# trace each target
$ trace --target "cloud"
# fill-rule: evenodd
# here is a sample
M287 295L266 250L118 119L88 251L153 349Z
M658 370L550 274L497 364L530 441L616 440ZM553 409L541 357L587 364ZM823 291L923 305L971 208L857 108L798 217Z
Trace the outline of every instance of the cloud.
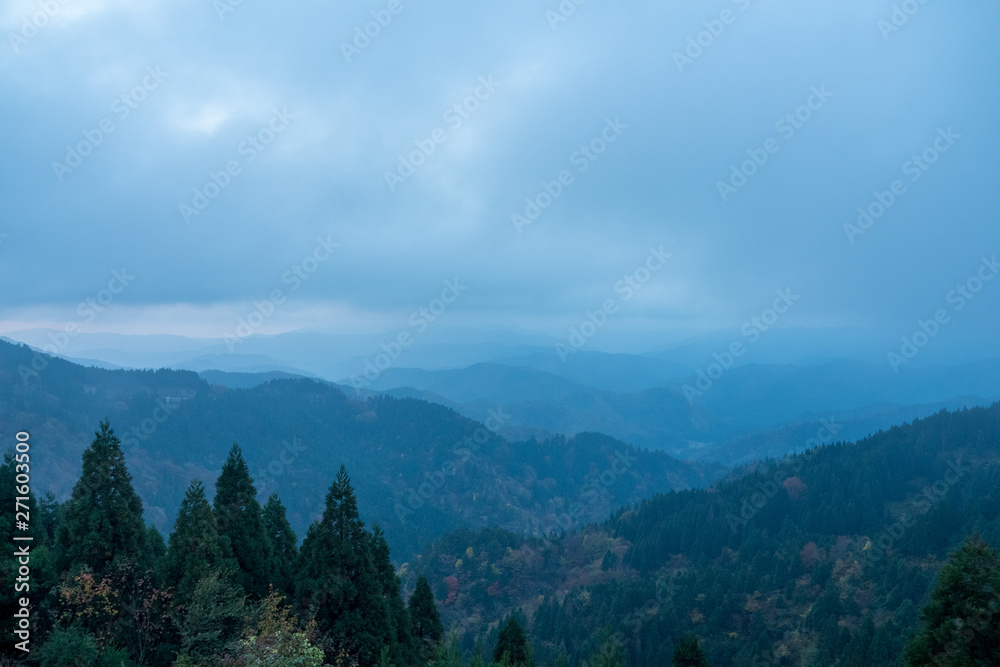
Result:
M887 326L913 323L1000 239L995 230L996 81L978 73L995 70L1000 53L986 32L1000 10L987 2L960 6L929 3L886 41L877 25L893 4L852 1L826 5L746 1L702 5L586 3L553 30L545 13L558 3L455 7L445 11L409 1L348 63L342 51L385 5L333 6L318 2L273 6L243 1L220 18L209 2L143 3L66 0L58 15L15 53L8 44L0 56L0 120L5 128L0 179L4 204L0 276L10 288L0 319L24 323L33 309L70 307L97 289L112 266L133 265L142 278L123 300L116 331L149 312L181 312L221 323L232 306L257 298L323 234L335 233L344 250L301 295L304 315L273 323L277 331L348 316L380 326L421 303L441 280L458 275L471 284L460 308L470 317L560 330L593 305L650 244L668 244L676 258L622 320L678 327L736 325L775 290L793 283L804 299L792 319ZM926 146L941 126L952 126L967 139L916 183L880 225L852 246L843 235L856 210L899 176L903 163ZM716 185L773 136L781 148L725 203ZM574 183L520 235L510 219L566 169ZM141 82L147 67L162 67L170 76L125 118L115 116L111 104ZM826 85L835 96L788 139L775 126L805 103L813 87ZM52 169L107 117L115 127L61 182ZM233 161L240 169L205 209L187 222L178 210ZM385 178L440 128L446 135L393 192ZM251 161L244 147L283 108L295 116ZM573 161L617 117L629 128L595 160ZM447 114L490 76L502 84L454 123ZM0 22L14 32L38 3L8 2ZM706 43L692 63L679 72L673 56L689 47L689 39ZM710 34L723 9L735 17L718 36Z

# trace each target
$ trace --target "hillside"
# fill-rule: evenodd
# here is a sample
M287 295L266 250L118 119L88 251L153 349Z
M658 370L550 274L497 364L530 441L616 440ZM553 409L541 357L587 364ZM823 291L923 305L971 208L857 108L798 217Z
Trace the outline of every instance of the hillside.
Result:
M623 643L631 665L668 665L673 647L686 630L702 638L711 665L890 665L898 656L948 552L977 530L993 545L1000 543L1000 403L988 407L944 413L878 433L855 444L840 443L799 454L712 488L661 495L623 509L605 522L560 538L527 540L499 531L450 533L409 567L409 579L422 572L430 578L446 620L470 631L467 648L476 629L516 610L526 617L538 659L552 664L564 650L572 665L597 649L603 628L610 627Z
M988 404L1000 397L1000 361L913 369L897 375L888 366L841 360L812 365L745 364L733 368L708 385L693 372L659 360L649 360L645 372L638 372L640 356L593 354L570 357L565 369L554 369L543 354L503 363L481 363L453 370L389 369L379 375L369 388L398 395L405 389L409 395L444 404L473 419L481 420L499 404L512 417L505 428L552 433L602 432L641 448L661 450L679 458L715 461L732 466L769 455L782 455L802 450L827 421L836 421L843 439L855 439L902 422L927 416L941 409ZM599 388L596 383L634 389L622 392ZM511 365L524 362L545 367Z
M309 380L276 380L248 389L232 389L210 384L191 371L112 371L84 367L34 353L29 347L0 343L0 419L7 436L14 430L29 430L45 456L36 475L38 489L65 498L79 473L80 455L92 437L94 425L107 417L121 438L148 520L167 533L189 481L202 480L209 489L232 443L240 443L262 496L279 491L288 509L290 522L300 536L321 510L324 490L342 463L350 467L366 520L384 525L395 557L403 559L449 529L497 526L525 534L566 514L568 505L585 493L586 500L572 517L572 526L600 519L621 505L672 489L708 485L722 470L716 466L685 464L659 452L643 452L601 434L580 434L569 440L558 438L543 442L508 442L485 427L444 407L416 400L379 397L363 400L351 399L334 387ZM495 428L508 417L497 411L485 424Z

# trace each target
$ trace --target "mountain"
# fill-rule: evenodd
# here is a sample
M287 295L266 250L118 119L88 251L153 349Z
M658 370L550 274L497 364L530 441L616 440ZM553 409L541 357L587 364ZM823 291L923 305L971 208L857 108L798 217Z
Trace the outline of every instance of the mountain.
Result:
M725 465L735 465L767 455L779 456L803 449L828 420L834 422L841 437L860 438L874 432L945 408L987 404L1000 397L1000 360L953 366L910 369L896 375L888 366L841 360L814 365L770 365L748 364L731 368L717 379L703 383L692 370L685 376L666 377L682 368L650 362L649 381L658 373L664 384L629 393L617 393L533 367L488 362L453 370L390 368L378 375L369 387L376 391L415 396L442 403L473 419L485 419L488 410L500 404L512 417L506 428L542 433L602 432L639 447L662 450L679 457L718 461ZM605 368L606 384L614 361L620 358L626 370L638 365L634 356L594 354L577 360L574 372L583 376L586 367ZM769 433L766 448L757 436ZM532 357L538 363L545 357Z
M526 366L588 386L618 393L632 393L654 387L663 386L672 380L691 376L695 371L693 365L632 354L612 354L601 352L580 351L568 356L564 360L556 353L554 346L522 356L500 357L493 362L510 366Z
M841 442L747 469L747 474L707 489L667 493L623 508L605 522L566 534L527 539L497 529L449 533L404 569L409 586L418 574L428 577L442 610L442 619L466 632L464 646L470 650L476 634L512 613L525 620L537 661L553 665L563 653L575 665L599 648L606 628L622 643L630 665L665 665L683 633L694 632L714 665L891 665L900 656L903 644L916 629L920 611L949 552L977 531L993 546L1000 544L1000 405L945 412L850 443Z
M213 369L203 371L197 374L211 385L221 385L231 389L247 389L264 384L272 380L291 379L305 379L305 376L297 375L280 371L258 372L228 372Z
M246 389L231 389L187 371L113 371L83 367L12 344L0 343L0 420L8 437L18 430L29 430L38 448L37 488L65 498L79 473L80 457L99 421L108 418L122 440L130 470L146 508L146 518L167 533L189 481L199 479L210 489L233 441L240 444L262 497L278 491L289 512L289 519L299 536L322 510L324 493L342 463L350 470L367 521L384 525L395 557L404 558L447 530L499 526L517 533L527 533L567 513L574 498L587 498L573 507L570 525L596 520L622 505L665 490L707 485L724 471L716 465L683 463L660 452L644 452L605 435L584 433L542 441L510 442L491 431L510 419L499 407L480 424L445 407L412 399L348 397L336 387L306 379L278 379Z

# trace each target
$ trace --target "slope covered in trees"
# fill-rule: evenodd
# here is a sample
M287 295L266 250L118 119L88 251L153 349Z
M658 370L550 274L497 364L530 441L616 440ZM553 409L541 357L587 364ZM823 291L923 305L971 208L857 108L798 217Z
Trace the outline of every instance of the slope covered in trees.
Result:
M67 502L36 501L35 545L31 665L109 665L346 665L483 667L489 655L497 666L623 665L993 665L1000 659L1000 558L992 547L1000 536L1000 408L946 413L851 444L840 444L799 455L708 490L666 494L621 510L604 523L575 533L525 540L502 530L453 532L397 574L381 527L364 524L347 470L342 466L327 490L323 513L312 523L299 549L276 496L254 510L255 480L242 468L240 446L232 446L211 501L200 481L191 481L169 540L145 525L115 431L104 421L83 456L83 472ZM0 468L0 480L13 480L17 460L9 454ZM11 586L17 564L8 555L3 562L3 586ZM241 523L262 528L234 539L233 512ZM262 557L249 558L233 549L236 543ZM416 581L407 604L404 581ZM4 537L10 541L15 527L7 522Z
M95 423L108 417L116 426L137 492L145 504L147 520L168 533L191 479L200 479L210 496L218 471L226 463L233 442L240 443L242 463L253 477L262 504L271 493L279 493L290 524L299 535L324 511L321 492L343 462L350 471L365 519L382 524L393 554L404 560L449 529L498 526L523 534L555 522L575 526L602 519L620 506L671 489L706 485L721 472L715 467L682 463L659 452L643 452L603 435L585 434L543 442L508 442L491 431L507 419L498 411L484 426L448 409L421 401L386 398L353 399L332 386L307 380L278 380L243 391L208 385L194 373L174 371L113 371L83 367L0 341L0 421L31 432L45 446L35 482L64 499L79 475L79 459ZM226 506L243 493L234 475ZM581 499L577 515L567 512L573 499ZM223 535L237 546L241 536L235 533Z
M213 508L200 481L190 483L166 548L157 531L144 525L142 504L132 486L118 437L105 421L83 454L83 475L76 481L71 498L55 511L42 511L35 517L32 588L23 592L30 600L30 639L22 652L5 639L3 656L42 665L92 667L131 665L229 666L425 665L436 656L442 634L437 609L426 584L407 608L382 530L365 528L346 469L342 466L327 495L323 515L311 525L300 549L282 511L279 498L272 496L263 512L255 500L257 493L237 445L233 446L217 482ZM3 589L13 591L18 559L3 557ZM13 481L18 463L12 451L0 467L1 481ZM5 522L3 535L10 544L16 527ZM276 552L293 565L291 570L273 558ZM6 635L10 636L12 614L4 619Z
M945 413L883 432L855 444L840 443L753 469L750 474L707 490L664 494L621 510L604 523L558 538L527 540L500 530L449 533L408 568L404 577L426 575L441 605L442 619L465 631L464 650L471 650L478 629L515 611L523 615L536 660L554 665L562 656L573 665L600 649L602 632L609 627L623 646L630 665L668 665L683 636L691 632L712 665L890 665L901 659L907 640L917 632L920 611L948 554L977 530L988 544L1000 545L1000 403L988 408ZM945 618L963 617L942 601L935 603Z

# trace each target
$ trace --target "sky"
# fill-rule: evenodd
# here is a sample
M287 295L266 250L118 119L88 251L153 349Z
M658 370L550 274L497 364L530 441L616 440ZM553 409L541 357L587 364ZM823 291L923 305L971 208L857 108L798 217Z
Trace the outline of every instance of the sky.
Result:
M717 0L702 3L574 1L433 4L422 0L267 3L251 0L9 0L0 7L0 194L0 332L73 324L85 331L222 337L257 310L260 335L302 330L355 334L401 328L423 307L454 326L508 326L560 336L603 309L609 332L655 331L674 338L738 325L774 305L779 289L795 297L778 325L875 327L895 342L944 311L948 327L988 333L997 329L1000 286L992 260L999 252L997 165L1000 44L994 37L1000 9L996 2Z

